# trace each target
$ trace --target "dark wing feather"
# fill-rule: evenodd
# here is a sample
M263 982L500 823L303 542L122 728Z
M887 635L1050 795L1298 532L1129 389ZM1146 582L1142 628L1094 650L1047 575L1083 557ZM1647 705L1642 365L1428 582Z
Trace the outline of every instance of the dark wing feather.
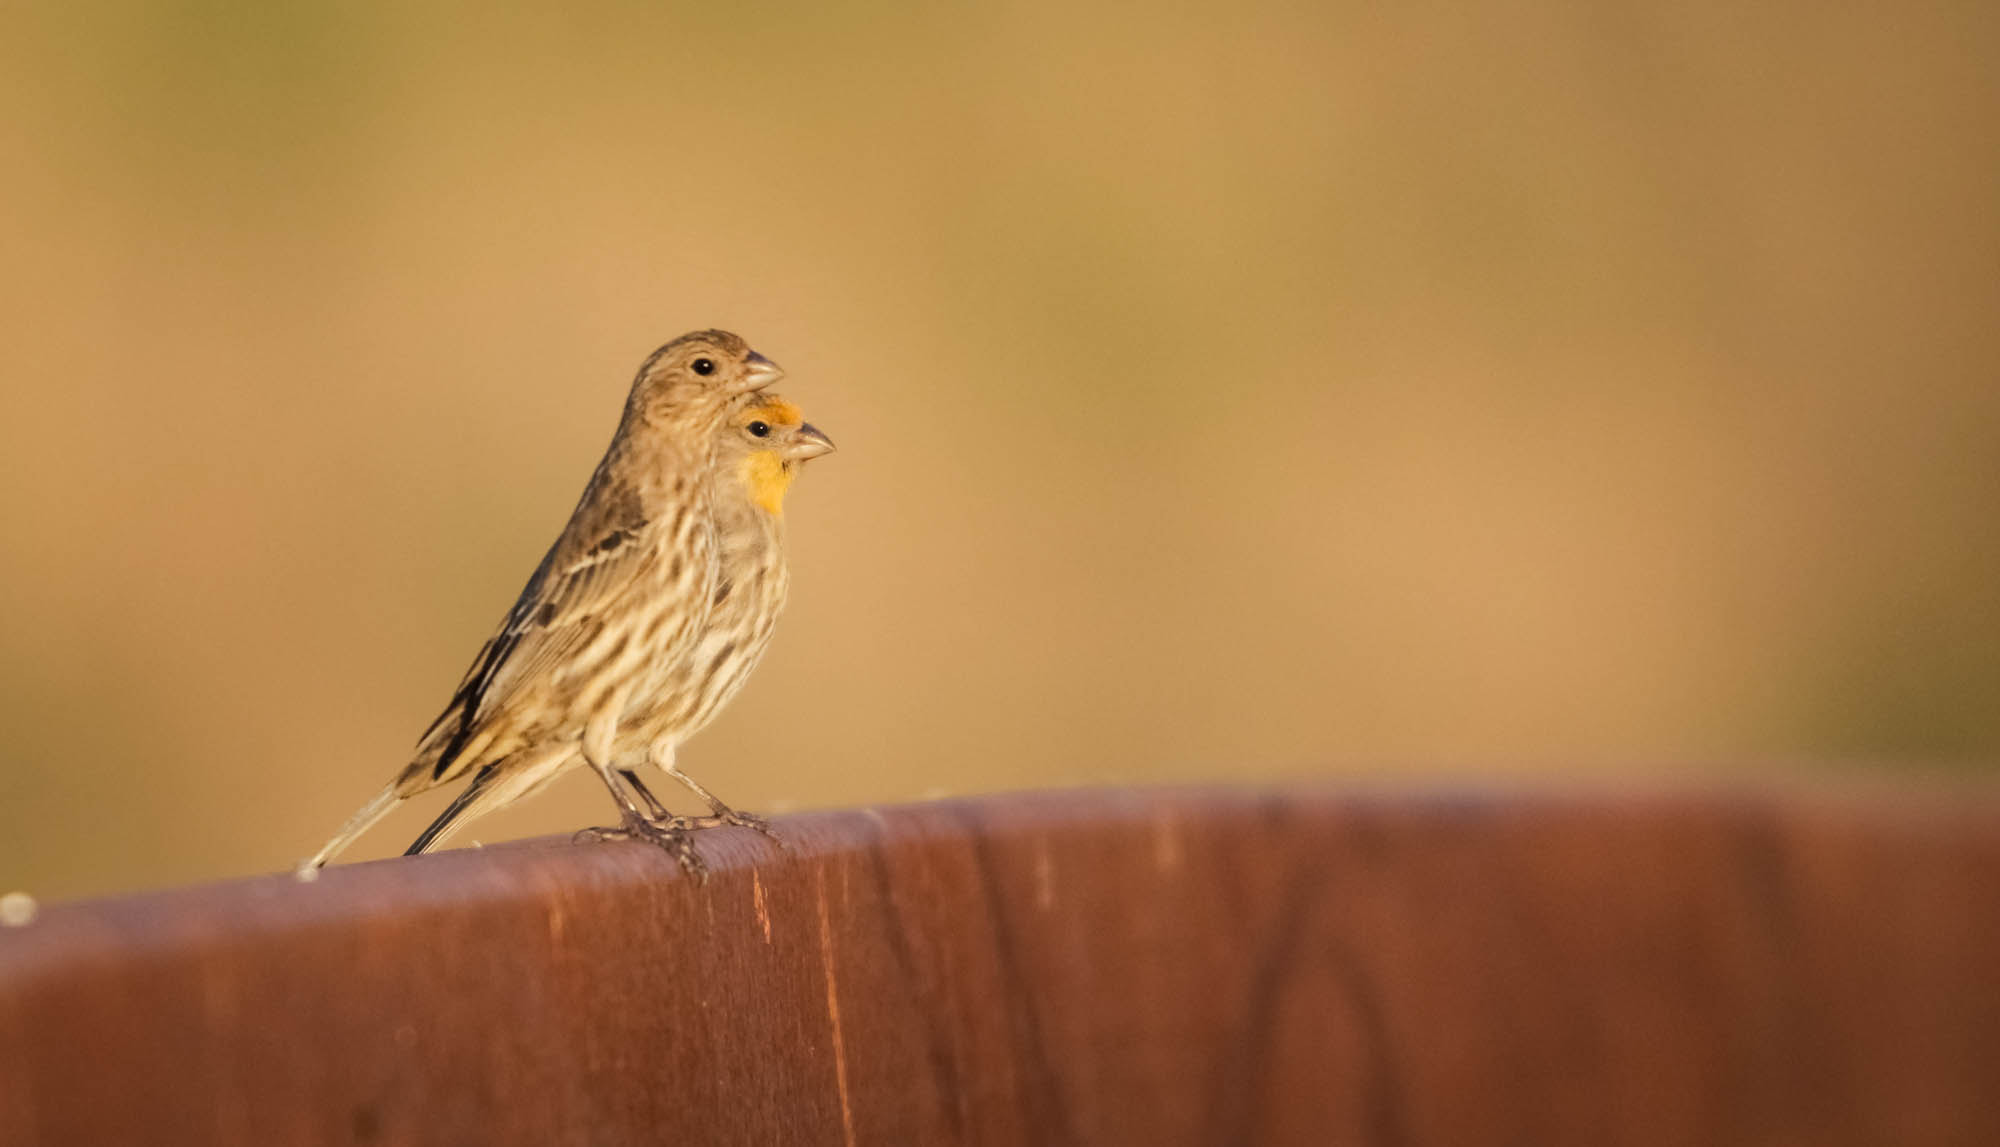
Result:
M566 654L582 647L600 630L605 610L642 576L659 555L635 501L629 500L594 514L586 511L596 485L594 481L570 526L545 555L493 637L486 642L448 704L420 740L415 767L424 767L433 782L452 772L466 746L489 716L502 709L511 695L541 669L558 664Z
M476 718L495 676L529 631L541 600L541 594L561 541L544 556L494 636L487 640L448 704L419 740L420 752L424 756L440 736L444 737L431 771L433 780L442 776L461 751L477 725Z

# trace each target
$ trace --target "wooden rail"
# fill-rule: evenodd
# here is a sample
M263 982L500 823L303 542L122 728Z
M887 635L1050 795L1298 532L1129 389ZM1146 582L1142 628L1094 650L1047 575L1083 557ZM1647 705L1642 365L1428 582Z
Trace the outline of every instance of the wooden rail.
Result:
M715 875L700 887L648 846L539 843L337 868L310 886L279 877L48 910L30 927L0 931L0 1144L1522 1144L2000 1144L2000 807L1990 800L1730 796L1578 797L1209 791L1042 794L785 818L790 855L739 829L704 836Z

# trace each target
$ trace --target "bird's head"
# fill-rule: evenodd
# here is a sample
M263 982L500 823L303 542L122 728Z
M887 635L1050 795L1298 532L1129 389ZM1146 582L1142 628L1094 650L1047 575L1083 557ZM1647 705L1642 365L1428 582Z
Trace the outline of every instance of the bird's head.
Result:
M717 473L736 476L751 500L771 515L781 514L784 494L803 462L835 450L835 446L826 435L804 420L798 407L779 396L761 392L743 403L728 419L718 451Z
M627 417L636 415L657 426L697 436L709 431L720 422L735 401L771 386L784 376L781 368L750 348L741 337L723 330L703 330L683 335L655 351L641 366L628 399Z

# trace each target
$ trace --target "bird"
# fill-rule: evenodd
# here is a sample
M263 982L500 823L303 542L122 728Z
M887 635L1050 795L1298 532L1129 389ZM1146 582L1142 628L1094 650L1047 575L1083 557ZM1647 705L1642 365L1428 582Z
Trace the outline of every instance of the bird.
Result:
M688 830L723 822L763 827L761 821L730 809L690 782L711 806L711 818L671 818L635 778L630 762L649 758L671 768L681 731L674 713L708 718L740 680L739 651L762 645L753 639L709 661L738 680L717 682L691 661L710 632L722 587L715 470L725 444L760 422L768 435L787 428L794 455L772 462L731 459L754 499L780 502L798 462L832 448L825 436L805 426L788 402L779 420L738 417L784 375L779 367L729 331L705 330L683 335L650 354L634 379L616 432L564 528L403 769L297 871L308 879L389 811L413 795L471 776L469 785L409 851L426 851L475 813L520 797L578 761L592 767L622 812L619 834L646 839L674 851L686 868L698 868ZM691 704L668 704L664 692L676 684L697 694ZM749 616L737 623L768 640L768 620Z
M764 819L733 809L677 767L677 747L706 727L740 690L766 651L788 596L790 577L785 548L783 499L804 462L835 450L832 440L804 419L797 405L780 396L762 392L740 401L719 439L710 474L710 503L716 530L718 570L707 623L695 647L677 663L649 697L628 710L621 721L619 770L655 822L679 830L734 825L770 832ZM478 777L410 847L410 855L431 850L453 832L480 815L534 794L577 763L573 757L533 768ZM699 797L710 809L706 817L676 817L648 789L637 768L643 763L652 763ZM580 836L604 840L634 835L630 827L586 829ZM672 845L683 863L698 872L704 865L680 837Z

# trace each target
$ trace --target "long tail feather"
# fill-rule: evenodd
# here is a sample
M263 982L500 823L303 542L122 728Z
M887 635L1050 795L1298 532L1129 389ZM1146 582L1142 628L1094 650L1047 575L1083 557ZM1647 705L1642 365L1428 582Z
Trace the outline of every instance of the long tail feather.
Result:
M552 743L533 750L511 756L482 767L463 791L406 851L406 856L434 850L454 833L479 817L520 800L540 790L580 760L576 746L572 743Z
M406 856L420 855L438 846L462 825L463 821L471 819L468 815L492 782L497 766L489 765L480 770L466 787L405 851Z
M393 784L387 786L347 820L339 830L319 852L299 864L295 874L302 880L312 880L319 870L377 822L402 799Z

